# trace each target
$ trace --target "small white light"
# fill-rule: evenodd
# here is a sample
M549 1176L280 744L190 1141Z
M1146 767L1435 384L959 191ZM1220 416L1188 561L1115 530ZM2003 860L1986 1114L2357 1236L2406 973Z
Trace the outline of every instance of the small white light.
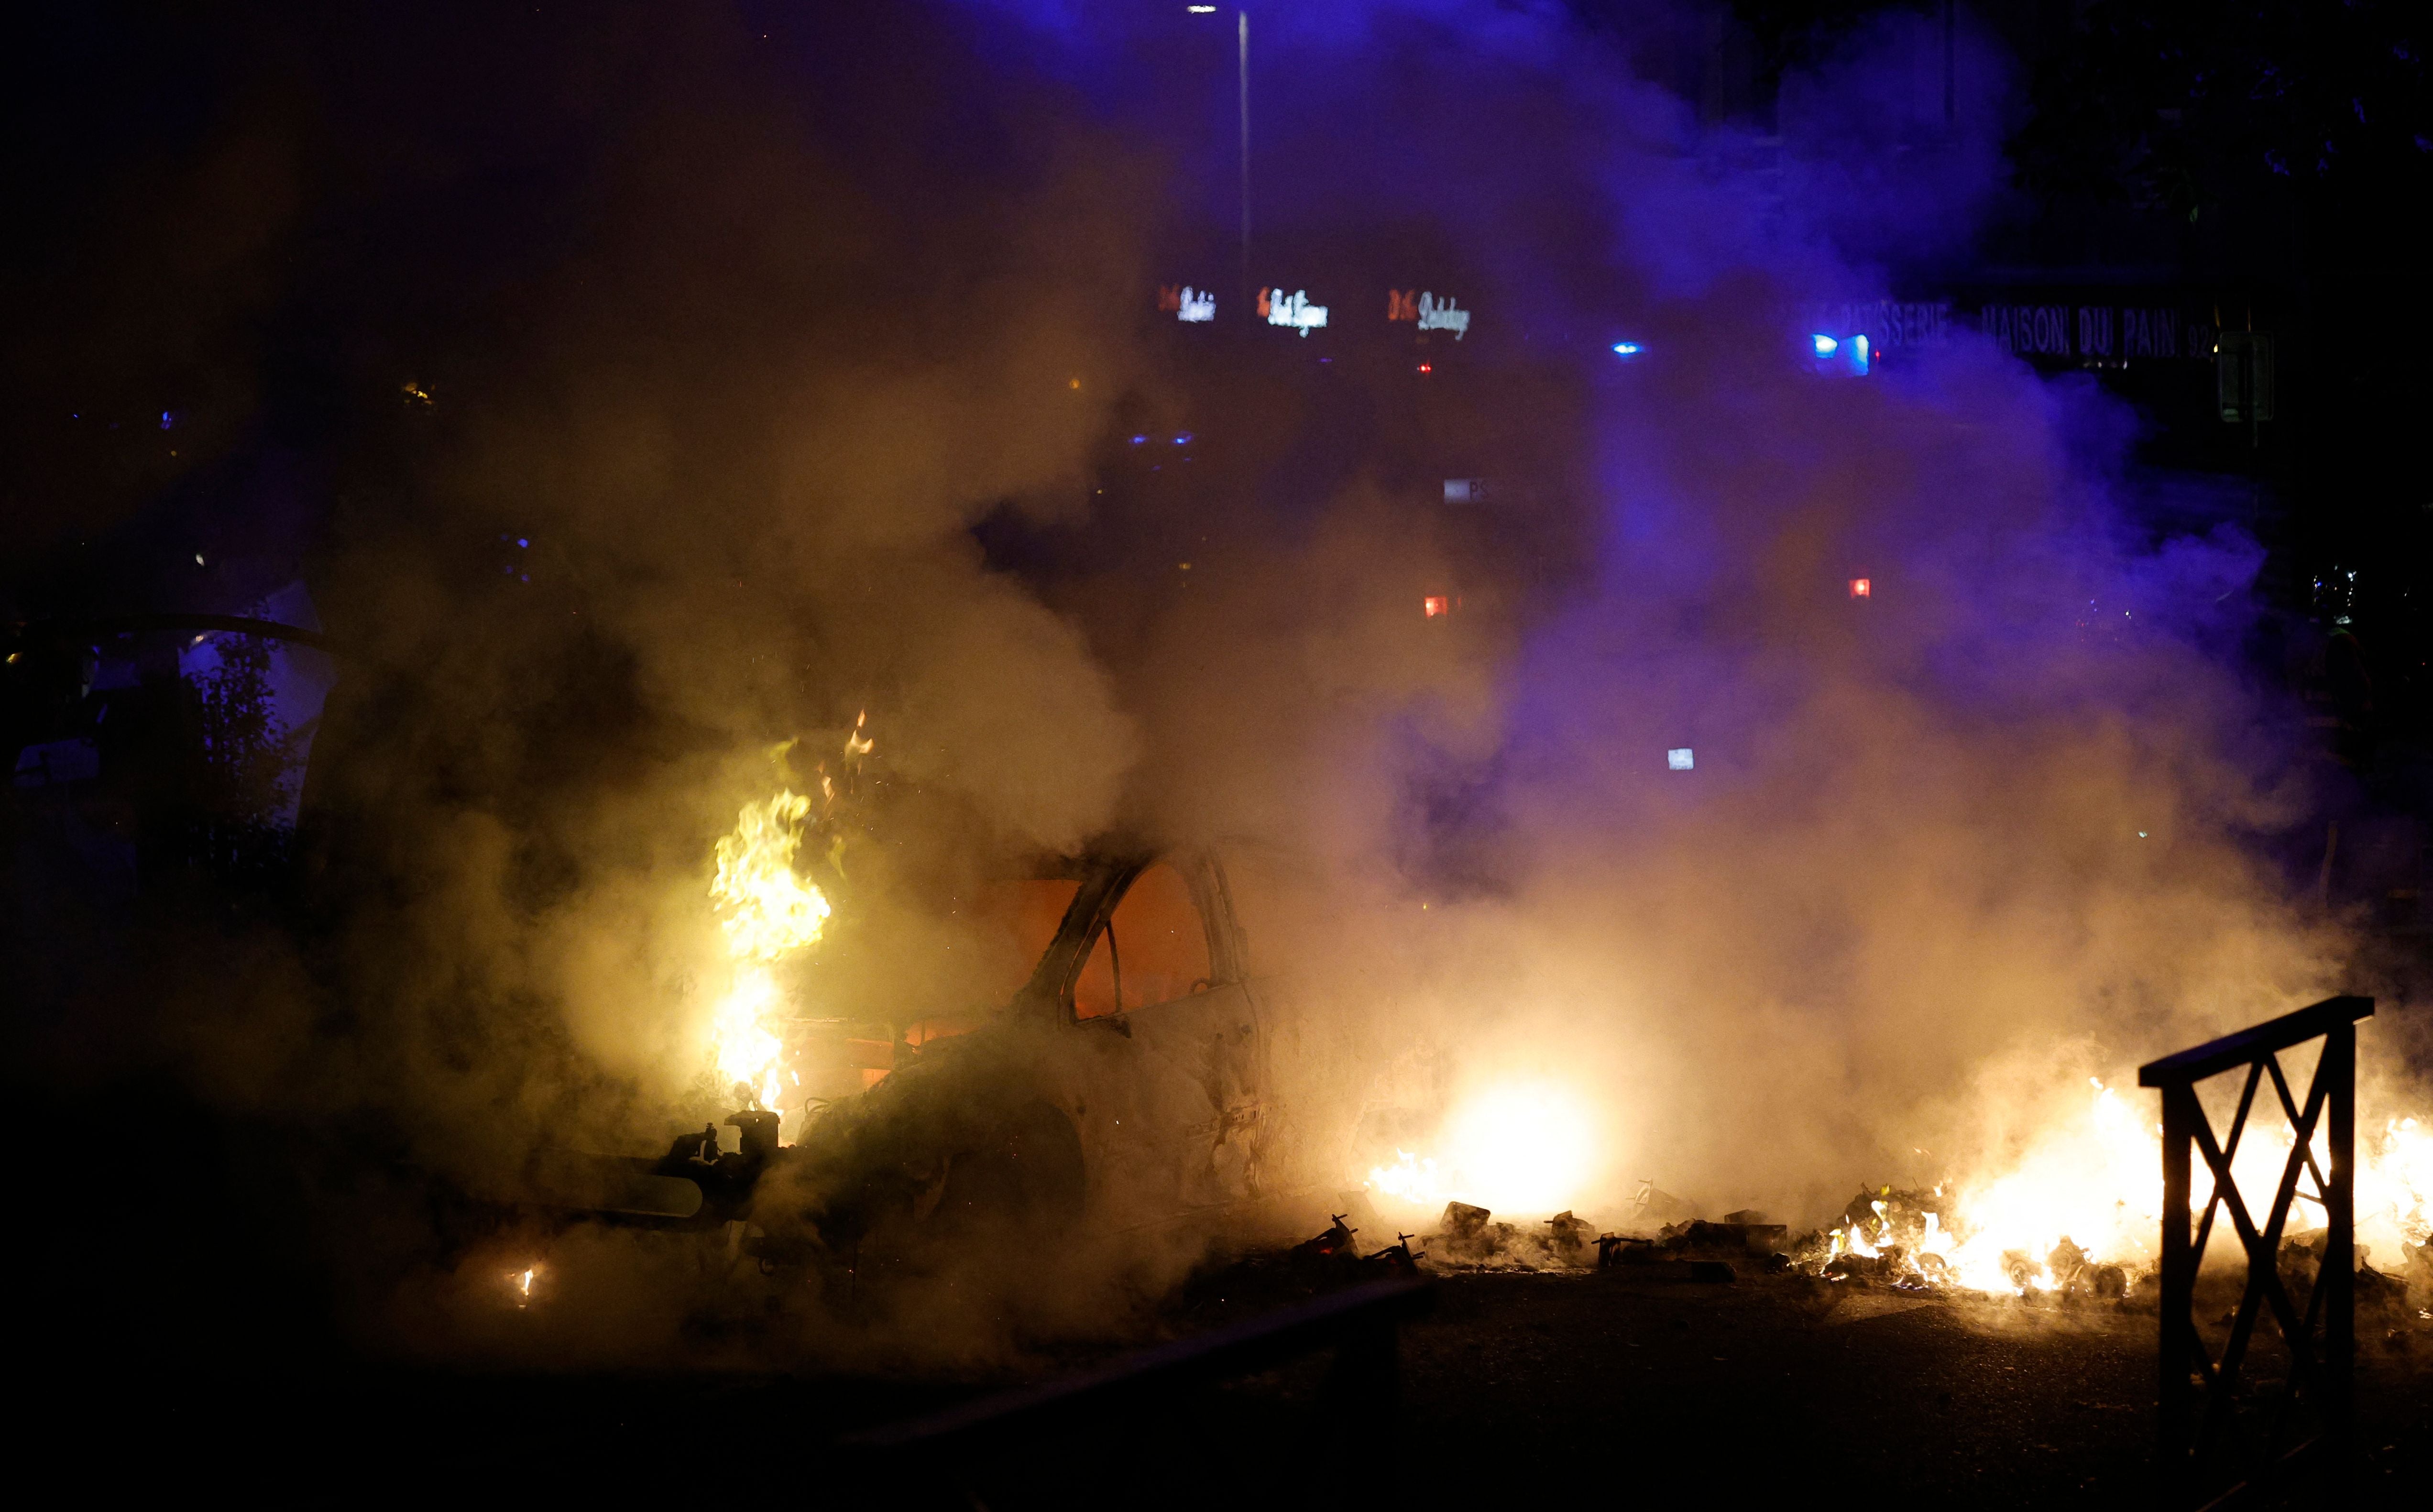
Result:
M1671 748L1666 751L1666 758L1668 769L1674 771L1693 771L1694 760L1693 748Z
M2141 839L2148 838L2148 832L2144 831L2137 831L2137 836Z
M205 557L201 552L195 553L194 559L196 565L201 566L205 565Z

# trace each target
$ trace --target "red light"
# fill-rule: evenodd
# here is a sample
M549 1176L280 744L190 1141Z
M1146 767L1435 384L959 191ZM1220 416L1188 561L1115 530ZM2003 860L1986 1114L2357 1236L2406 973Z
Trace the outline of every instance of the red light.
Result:
M1871 597L1871 580L1863 577L1849 579L1849 594L1852 599L1865 599Z
M1423 363L1419 365L1418 371L1422 374L1432 373L1432 365Z
M1446 615L1450 612L1449 600L1443 596L1424 596L1423 601L1423 610L1425 618L1434 618Z

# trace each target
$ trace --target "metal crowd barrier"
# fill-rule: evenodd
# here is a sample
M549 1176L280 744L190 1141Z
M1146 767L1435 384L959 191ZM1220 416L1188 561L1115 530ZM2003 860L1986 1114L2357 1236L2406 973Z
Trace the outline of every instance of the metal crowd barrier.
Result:
M2143 1066L2138 1081L2162 1092L2164 1201L2160 1276L2159 1423L2161 1484L2171 1505L2187 1506L2221 1487L2206 1505L2226 1506L2310 1460L2322 1470L2332 1504L2342 1504L2354 1426L2354 1188L2356 1023L2374 1011L2371 997L2339 996ZM2294 1132L2294 1146L2260 1224L2234 1184L2231 1168L2260 1087L2268 1078ZM2219 1357L2210 1353L2194 1318L2197 1275L2218 1213L2226 1213L2247 1257L2246 1281ZM2290 1374L2260 1444L2251 1442L2237 1421L2236 1399L2255 1323L2268 1307L2290 1353ZM2283 1232L2304 1174L2326 1215L2324 1244L2301 1313L2278 1269ZM2242 1067L2247 1075L2227 1133L2219 1142L2196 1092L2199 1082ZM2278 1053L2320 1038L2323 1046L2302 1107L2278 1062ZM2201 1153L2213 1180L2202 1217L2191 1226L2191 1152ZM2309 1405L2319 1423L2315 1434L2285 1448L2300 1403ZM2324 1119L2328 1174L2317 1164L2312 1142Z

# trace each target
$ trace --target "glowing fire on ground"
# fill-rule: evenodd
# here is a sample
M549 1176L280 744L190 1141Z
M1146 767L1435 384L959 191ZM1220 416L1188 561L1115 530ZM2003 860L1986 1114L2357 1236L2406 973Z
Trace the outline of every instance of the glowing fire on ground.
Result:
M1940 1214L1927 1215L1935 1232L1920 1238L1919 1257L1940 1254L1951 1281L1988 1290L2009 1288L2019 1263L2005 1256L2026 1255L2031 1284L2054 1285L2051 1256L2066 1238L2100 1263L2152 1251L2159 1232L2162 1194L2159 1138L2156 1130L2114 1091L2090 1079L2093 1093L2084 1120L2047 1132L2011 1170L1983 1183L1953 1192L1948 1227ZM1853 1249L1868 1241L1855 1231L1847 1235Z
M1522 1081L1493 1085L1461 1103L1447 1120L1441 1137L1442 1164L1400 1150L1395 1164L1371 1168L1367 1184L1376 1193L1418 1205L1437 1205L1455 1198L1506 1213L1552 1213L1571 1206L1592 1175L1598 1143L1589 1107L1573 1090L1549 1081Z
M2049 1130L2002 1173L1979 1181L1946 1183L1928 1195L1884 1191L1869 1211L1831 1230L1824 1264L1846 1255L1875 1262L1897 1283L1958 1285L1988 1291L2039 1291L2100 1285L2092 1279L2102 1266L2120 1266L2124 1277L2152 1267L2158 1250L2163 1201L2159 1130L2112 1090L2091 1078L2093 1093L2084 1118ZM2397 1266L2405 1246L2423 1245L2433 1232L2433 1136L2413 1117L2390 1120L2380 1134L2360 1133L2355 1164L2356 1235L2361 1256ZM2262 1224L2295 1143L2288 1129L2252 1121L2230 1163L2234 1183L2255 1222ZM2302 1177L2283 1235L2289 1238L2323 1225L2311 1177ZM2200 1215L2214 1193L2210 1171L2200 1157L2192 1168L2191 1204ZM2326 1137L2319 1127L2313 1142L2317 1169L2329 1169ZM2218 1242L2234 1244L2227 1216L2216 1215Z
M1952 1285L1991 1292L2096 1289L2101 1267L2119 1266L2125 1285L2152 1267L2159 1248L2162 1197L2160 1128L2130 1099L2092 1078L2084 1113L2047 1130L1996 1174L1910 1193L1887 1187L1858 1215L1830 1229L1815 1265L1854 1257L1895 1284ZM1397 1149L1395 1162L1370 1169L1366 1185L1375 1196L1424 1207L1457 1200L1524 1215L1577 1206L1594 1171L1595 1132L1585 1104L1565 1089L1546 1083L1511 1083L1491 1088L1462 1104L1447 1122L1436 1157ZM2360 1130L2354 1166L2359 1257L2390 1268L2404 1268L2406 1249L2433 1242L2433 1126L2407 1116L2389 1120L2379 1132ZM2231 1162L2236 1185L2254 1220L2262 1224L2294 1144L2287 1125L2274 1126L2254 1116ZM2286 1238L2322 1227L2323 1213L2305 1176L2283 1230ZM2200 1157L2192 1171L2191 1203L2199 1214L2213 1194L2210 1173ZM2217 1215L2215 1246L2237 1246L2226 1215ZM2319 1127L2314 1142L2317 1167L2328 1171L2327 1138Z

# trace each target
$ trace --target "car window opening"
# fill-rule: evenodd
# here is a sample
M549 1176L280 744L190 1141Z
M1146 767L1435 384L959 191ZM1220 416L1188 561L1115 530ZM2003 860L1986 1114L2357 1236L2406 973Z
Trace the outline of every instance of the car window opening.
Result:
M1092 949L1074 989L1076 1017L1084 1019L1136 1010L1189 996L1210 985L1211 972L1206 929L1184 876L1171 865L1161 863L1148 867L1131 884Z

